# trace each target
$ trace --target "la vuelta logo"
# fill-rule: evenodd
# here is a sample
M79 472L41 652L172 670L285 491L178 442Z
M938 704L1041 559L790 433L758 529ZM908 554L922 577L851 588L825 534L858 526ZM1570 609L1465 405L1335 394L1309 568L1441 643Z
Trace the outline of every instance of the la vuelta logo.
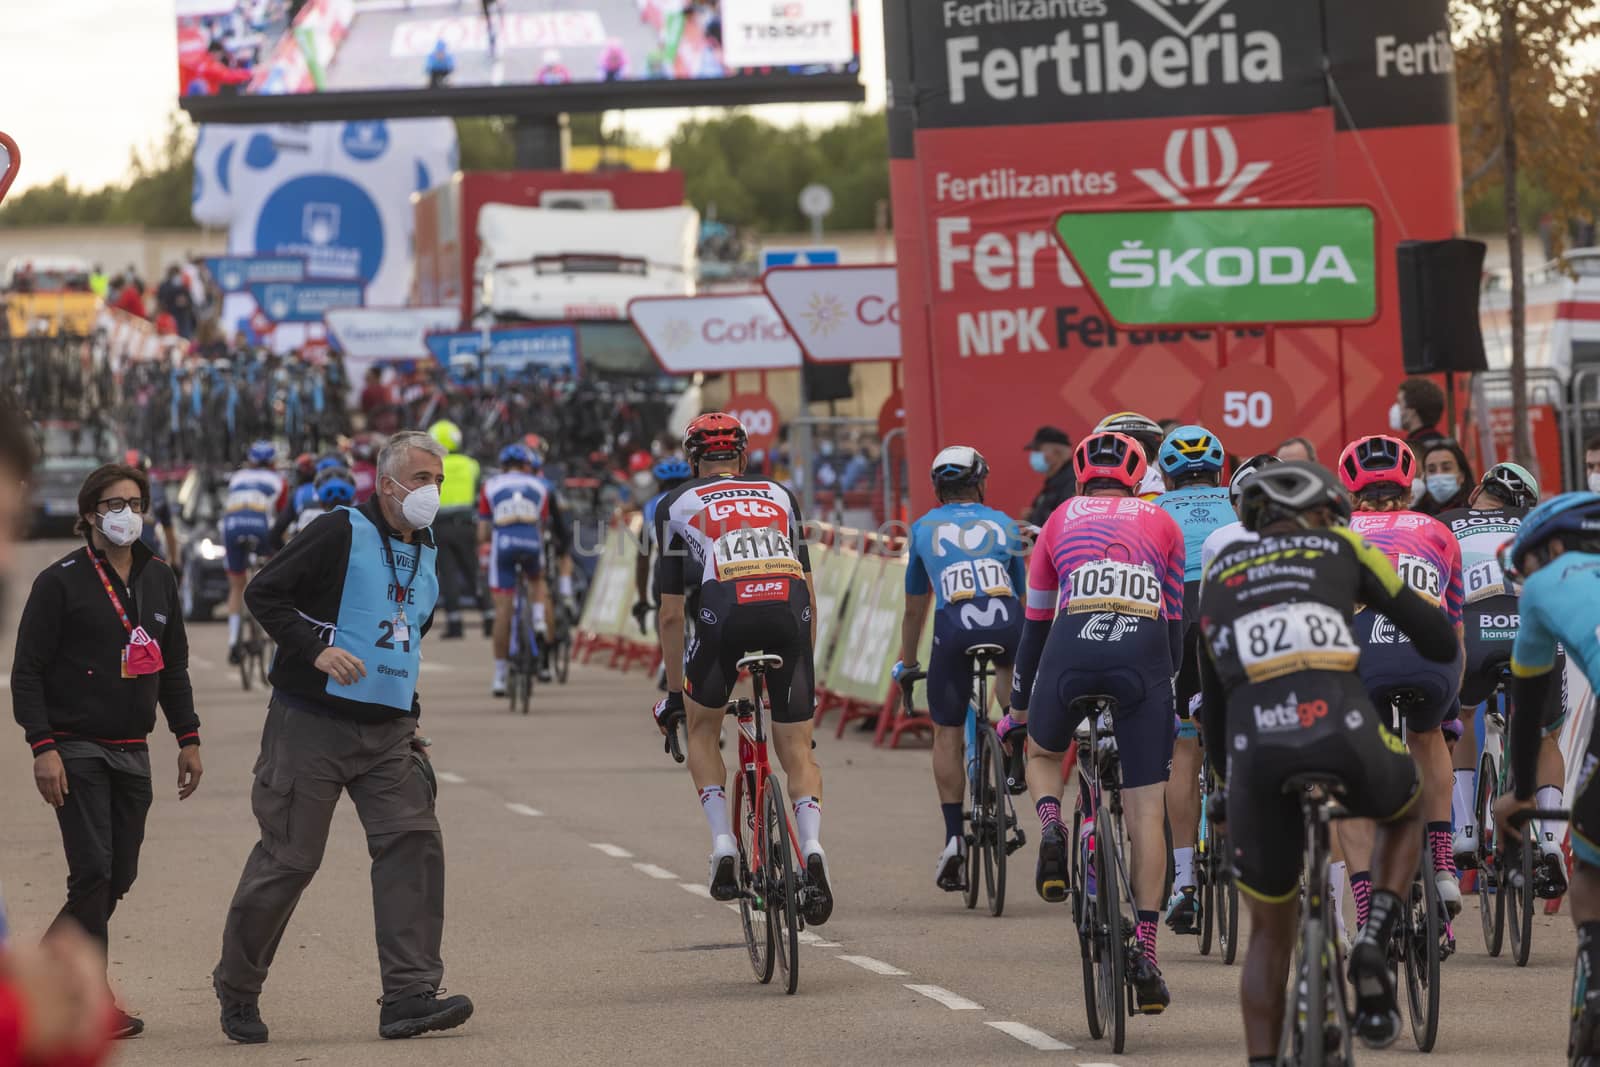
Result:
M1197 200L1219 204L1258 202L1258 198L1244 196L1245 192L1272 168L1271 161L1256 161L1240 166L1238 149L1231 131L1224 126L1172 130L1168 137L1163 158L1164 169L1137 168L1132 172L1153 191L1172 204L1187 205Z

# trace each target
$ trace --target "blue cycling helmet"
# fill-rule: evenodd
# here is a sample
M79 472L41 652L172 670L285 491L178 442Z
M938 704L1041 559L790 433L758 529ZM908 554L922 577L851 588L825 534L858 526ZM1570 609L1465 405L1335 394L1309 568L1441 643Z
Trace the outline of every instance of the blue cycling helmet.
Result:
M653 469L653 475L658 482L681 481L689 478L693 475L691 469L685 460L675 457L669 457L658 462Z
M1502 568L1517 576L1526 576L1525 558L1543 547L1552 537L1577 535L1589 538L1600 538L1600 495L1592 492L1572 492L1559 495L1539 505L1524 517L1517 535L1503 553Z
M315 472L319 474L324 471L337 468L344 468L345 464L342 458L330 454L319 459L316 463L314 468Z
M248 450L248 458L251 463L258 464L264 464L272 462L276 458L277 452L276 447L271 441L262 439L253 443Z
M1221 474L1225 461L1224 450L1218 438L1203 426L1185 425L1176 428L1166 436L1158 452L1158 465L1164 474L1174 477L1193 474Z
M503 467L514 464L531 465L531 453L525 446L519 443L514 443L503 448L498 455L498 464Z
M349 470L341 466L326 468L318 474L314 484L317 502L327 505L350 504L354 502L356 491L353 478Z

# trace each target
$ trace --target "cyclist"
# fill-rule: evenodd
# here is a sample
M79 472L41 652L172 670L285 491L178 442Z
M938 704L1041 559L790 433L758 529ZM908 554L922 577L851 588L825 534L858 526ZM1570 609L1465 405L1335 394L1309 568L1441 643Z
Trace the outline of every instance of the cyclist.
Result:
M312 522L340 505L352 506L356 495L354 475L346 468L330 466L318 473L314 483L316 495L312 505L298 513L284 531L283 544L298 535Z
M1509 665L1518 624L1518 599L1508 586L1498 558L1498 549L1515 537L1529 509L1539 504L1539 483L1529 471L1514 463L1499 463L1489 469L1468 498L1468 508L1442 512L1438 517L1458 539L1463 555L1466 668L1460 700L1463 709L1474 709L1493 695ZM1538 763L1537 804L1547 810L1561 808L1565 766L1558 739L1565 718L1564 687L1555 687L1541 714L1542 741ZM1455 826L1454 851L1458 862L1476 863L1476 745L1457 743L1453 810ZM1566 890L1566 868L1555 827L1546 827L1537 835L1542 853L1534 890L1542 898L1555 899ZM1558 651L1557 675L1564 678L1564 658Z
M284 479L274 468L277 450L269 440L258 440L249 447L246 464L230 476L223 505L224 512L220 530L224 549L225 569L229 580L228 613L229 662L236 665L240 658L241 610L251 552L266 547L274 516L286 506L288 493Z
M380 445L372 434L364 433L356 436L351 446L351 459L350 469L354 478L357 505L364 503L375 492L378 474L376 463Z
M312 475L310 481L295 488L286 507L280 511L269 533L266 543L267 550L274 553L282 549L287 542L301 527L301 517L320 515L324 510L317 497L317 480L324 472L336 469L345 471L345 477L349 479L353 477L345 466L342 459L333 455L326 455L313 461L311 465ZM304 456L297 458L297 468L300 461L310 457Z
M812 887L805 921L820 926L831 914L833 903L820 836L822 776L812 751L814 699L812 654L816 622L815 594L798 502L785 486L764 478L742 476L747 462L747 434L739 420L719 411L694 418L687 428L683 445L694 475L662 500L655 510L655 538L662 547L657 577L660 640L667 672L667 695L655 705L655 720L664 735L687 717L687 763L713 837L710 888L714 899L731 900L737 894L736 849L725 798L726 769L718 745L727 702L738 674L737 661L748 652L760 651L781 656L783 667L767 674L774 747L787 778L807 879ZM685 652L685 618L694 619L694 639Z
M1463 657L1450 664L1427 662L1410 643L1397 636L1392 620L1379 611L1363 611L1357 635L1361 646L1360 673L1375 706L1389 709L1396 693L1409 691L1421 694L1421 703L1406 710L1408 747L1422 769L1423 808L1438 894L1453 918L1461 910L1461 896L1454 861L1450 817L1452 760L1441 727L1455 709L1462 677ZM1355 511L1349 526L1384 553L1406 584L1433 603L1441 606L1460 637L1462 629L1463 580L1461 547L1438 519L1411 510L1412 484L1417 472L1416 458L1406 443L1388 435L1372 435L1350 443L1339 458L1339 476L1344 487L1354 495ZM1350 886L1356 902L1358 927L1366 925L1371 885L1366 863L1371 847L1371 824L1345 821L1338 830L1351 867Z
M1082 718L1073 702L1088 695L1109 694L1118 700L1115 734L1122 771L1140 952L1130 972L1140 1013L1159 1014L1171 1001L1157 962L1156 942L1166 864L1164 794L1174 739L1173 675L1183 647L1184 535L1167 512L1133 495L1145 479L1147 464L1138 442L1124 434L1095 432L1079 443L1073 461L1080 494L1058 506L1041 531L1030 561L1024 627L1012 692L1012 711L1026 713L1029 744L1026 776L1043 829L1035 883L1040 896L1052 903L1066 899L1067 847L1060 809L1064 778L1062 759Z
M1153 502L1176 520L1185 540L1184 617L1186 628L1182 660L1175 684L1178 731L1166 793L1167 813L1171 831L1174 869L1173 894L1168 904L1166 923L1176 934L1196 933L1199 908L1194 871L1194 857L1199 821L1201 751L1196 725L1189 717L1190 698L1199 692L1197 611L1202 570L1202 548L1209 535L1234 519L1228 490L1220 487L1226 452L1218 438L1203 426L1187 425L1172 429L1159 448L1158 465L1168 490Z
M1125 411L1106 416L1096 427L1094 432L1110 432L1123 434L1139 442L1147 463L1146 473L1138 489L1137 495L1146 500L1153 500L1168 490L1158 463L1159 451L1166 437L1158 422L1135 412Z
M295 459L294 464L295 482L291 492L288 511L292 514L296 514L314 501L315 493L314 481L317 471L317 457L310 453L301 453Z
M973 665L965 650L978 643L998 645L1005 651L995 659L997 694L1009 694L1023 617L1019 594L1027 586L1026 550L1014 520L983 504L989 468L982 454L967 446L948 446L935 456L930 474L939 505L911 524L899 660L891 672L897 682L905 671L918 668L918 651L930 607L937 608L927 676L927 700L934 724L933 771L945 828L944 846L936 867L936 886L949 892L964 888L964 726L974 687ZM1025 730L1025 721L1007 718L1001 721L1002 741L1014 730Z
M1418 658L1445 664L1457 654L1457 637L1438 607L1407 587L1383 553L1343 526L1352 513L1349 499L1326 469L1309 462L1285 462L1260 468L1241 490L1240 519L1259 539L1233 542L1209 567L1199 612L1207 654L1201 664L1203 733L1229 756L1215 768L1226 780L1225 803L1236 881L1251 911L1251 934L1241 975L1241 1006L1251 1065L1277 1064L1288 972L1296 938L1303 826L1298 796L1283 791L1291 776L1312 772L1336 775L1343 784L1339 799L1353 813L1379 821L1370 920L1351 951L1349 970L1356 997L1356 1030L1369 1045L1380 1048L1394 1041L1401 1025L1387 952L1419 857L1419 778L1416 764L1376 712L1356 671L1362 652L1352 634L1357 600L1382 613L1413 640Z
M636 600L631 613L642 630L648 613L660 605L653 586L654 570L660 547L654 536L654 518L657 507L669 493L691 477L692 473L688 462L674 455L658 461L652 471L659 491L645 503L642 509L642 524L639 538L635 574Z
M551 680L547 661L550 607L549 589L544 572L546 530L562 559L560 580L562 598L571 598L570 560L567 556L566 527L561 520L559 504L549 484L535 473L540 461L520 442L503 447L498 457L500 471L484 483L477 506L479 543L490 545L489 578L495 609L492 639L495 662L491 691L496 697L505 695L513 605L518 571L527 585L535 640L542 654L537 676L543 681Z
M1600 600L1594 593L1600 574L1600 494L1582 492L1562 494L1538 506L1525 517L1515 538L1501 553L1506 576L1523 581L1519 604L1520 621L1512 658L1512 698L1516 708L1546 707L1558 685L1554 675L1558 644L1579 663L1591 686L1600 691ZM1571 808L1570 840L1574 863L1570 899L1578 942L1568 1057L1575 1063L1592 1063L1600 1054L1600 984L1592 980L1600 971L1600 845L1600 795L1594 788L1594 767L1600 760L1600 736L1591 727L1578 793ZM1513 791L1496 802L1494 815L1500 830L1513 840L1519 832L1508 824L1513 813L1534 807L1540 746L1536 716L1514 714L1509 725L1508 751Z
M1232 521L1218 528L1208 535L1201 549L1202 577L1216 556L1235 540L1254 540L1256 535L1245 529L1240 521ZM1263 468L1284 462L1272 453L1261 453L1246 459L1235 467L1229 481L1228 491L1231 506L1237 516L1242 491L1250 479Z

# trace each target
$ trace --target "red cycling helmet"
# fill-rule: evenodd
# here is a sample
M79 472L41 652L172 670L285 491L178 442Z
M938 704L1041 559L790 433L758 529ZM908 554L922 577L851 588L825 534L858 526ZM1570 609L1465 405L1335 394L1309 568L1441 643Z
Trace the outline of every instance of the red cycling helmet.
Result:
M1350 443L1343 451L1338 462L1338 473L1342 484L1352 494L1380 486L1392 486L1403 489L1409 493L1417 473L1417 461L1411 449L1404 441L1390 435L1369 435Z
M146 473L151 470L151 461L145 453L135 448L126 450L123 461L126 466L132 467Z
M745 454L747 446L747 433L739 420L730 415L720 412L712 412L700 416L693 420L686 429L683 445L685 453L692 464L698 464L702 459L724 460L737 458Z
M310 453L302 453L295 458L295 469L297 474L308 480L314 478L316 471L317 457Z
M637 450L630 454L628 462L628 470L630 474L636 474L648 471L654 466L654 459L648 451Z
M1073 454L1073 468L1080 491L1093 480L1108 479L1131 490L1140 484L1148 470L1148 462L1138 441L1125 434L1113 432L1099 432L1090 435L1080 442Z

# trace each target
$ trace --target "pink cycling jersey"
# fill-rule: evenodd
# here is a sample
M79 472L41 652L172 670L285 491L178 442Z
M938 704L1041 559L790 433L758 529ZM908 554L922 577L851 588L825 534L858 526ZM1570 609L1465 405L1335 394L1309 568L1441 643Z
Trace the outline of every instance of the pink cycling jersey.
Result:
M1433 517L1411 511L1393 512L1359 512L1350 519L1349 527L1385 554L1408 586L1443 609L1452 624L1461 626L1463 615L1464 586L1460 544L1445 525Z
M1027 619L1051 619L1058 610L1074 613L1096 611L1172 620L1182 619L1185 569L1185 544L1181 529L1167 512L1142 498L1080 497L1071 498L1056 509L1043 526L1030 561L1026 613Z

